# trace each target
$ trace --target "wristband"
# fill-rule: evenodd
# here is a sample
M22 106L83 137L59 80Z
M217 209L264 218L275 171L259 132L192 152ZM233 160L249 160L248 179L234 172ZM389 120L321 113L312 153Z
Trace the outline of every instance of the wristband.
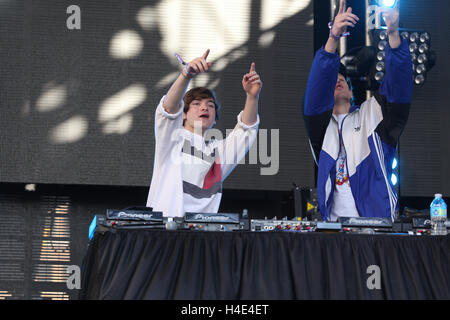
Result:
M328 26L330 30L329 37L330 37L337 41L338 39L339 41L340 37L350 36L350 32L346 32L338 36L335 35L332 31L333 24L330 22L329 21Z
M190 73L187 68L188 66L184 61L179 54L175 53L175 56L177 59L184 67L181 73L185 78L190 79L194 77L194 74Z
M333 34L332 30L330 27L329 37L332 38L337 41L341 38L340 37Z
M182 72L181 72L184 77L188 79L192 79L194 76L194 74L193 74L188 71L187 65L185 65L185 66L182 70Z

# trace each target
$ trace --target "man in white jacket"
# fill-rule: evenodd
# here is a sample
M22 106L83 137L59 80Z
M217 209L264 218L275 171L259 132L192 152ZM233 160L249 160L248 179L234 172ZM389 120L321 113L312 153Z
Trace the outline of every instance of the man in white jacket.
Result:
M194 59L185 65L181 73L172 85L167 93L160 101L155 113L155 150L153 174L147 201L147 207L151 207L155 211L162 211L165 217L182 217L188 212L218 213L222 194L222 184L224 180L243 158L256 139L259 122L258 109L259 96L262 86L262 82L255 70L255 63L251 64L250 71L243 76L242 85L246 95L246 100L244 108L237 116L237 123L233 131L223 140L212 139L206 142L205 135L208 130L214 126L219 105L213 91L202 87L192 89L185 93L191 79L201 73L207 72L211 65L207 60L209 53L209 48L202 56Z

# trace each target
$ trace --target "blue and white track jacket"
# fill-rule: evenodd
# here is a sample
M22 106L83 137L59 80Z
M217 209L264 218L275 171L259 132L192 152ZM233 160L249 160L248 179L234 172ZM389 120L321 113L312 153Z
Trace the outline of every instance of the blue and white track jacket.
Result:
M393 219L398 204L396 192L391 183L392 163L397 147L397 142L407 122L412 95L413 79L411 58L407 41L403 39L401 45L394 49L387 46L385 61L385 76L378 91L374 95L359 106L354 105L342 123L341 133L345 150L347 154L347 166L352 193L360 216L367 217L389 217ZM340 63L339 55L326 52L323 47L316 53L308 80L304 104L303 115L312 150L318 169L317 186L319 207L323 220L329 220L336 175L336 161L338 157L340 145L338 123L332 112L334 105L334 94Z

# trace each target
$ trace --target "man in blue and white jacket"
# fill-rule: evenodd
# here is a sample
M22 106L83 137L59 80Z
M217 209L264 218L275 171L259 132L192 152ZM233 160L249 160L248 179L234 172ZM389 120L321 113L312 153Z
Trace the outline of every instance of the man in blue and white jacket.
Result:
M399 16L398 8L383 10L390 44L386 47L385 64L385 76L378 92L359 106L351 104L353 95L345 77L345 72L340 71L340 59L336 51L340 36L346 32L347 27L353 27L359 19L349 8L344 12L345 1L341 0L340 10L336 16L327 43L316 53L309 77L305 97L303 115L312 150L318 167L317 187L319 208L324 221L335 221L340 217L385 217L394 219L398 204L396 193L390 181L392 163L396 150L398 140L407 122L412 95L413 79L411 58L407 41L399 36L398 26Z

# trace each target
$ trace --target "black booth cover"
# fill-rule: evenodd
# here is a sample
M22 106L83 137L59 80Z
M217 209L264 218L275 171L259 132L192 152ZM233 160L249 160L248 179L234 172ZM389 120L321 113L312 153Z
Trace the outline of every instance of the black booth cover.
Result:
M82 285L79 299L158 299L195 300L200 299L217 300L336 299L450 299L450 236L421 236L383 235L270 232L213 232L146 230L118 230L96 234L90 243L82 266ZM380 272L380 288L369 288L368 283L373 281L370 265L378 265Z

